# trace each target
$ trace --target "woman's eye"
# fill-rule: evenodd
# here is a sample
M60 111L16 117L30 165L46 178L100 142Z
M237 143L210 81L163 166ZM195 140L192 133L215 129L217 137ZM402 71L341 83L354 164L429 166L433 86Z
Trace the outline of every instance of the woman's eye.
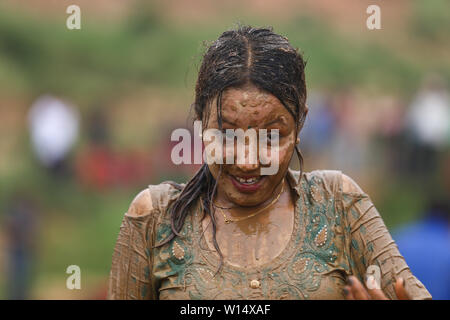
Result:
M262 143L266 143L270 145L271 144L278 139L279 139L279 133L275 132L272 133L268 132L267 134L263 135L262 134L260 138L262 141Z

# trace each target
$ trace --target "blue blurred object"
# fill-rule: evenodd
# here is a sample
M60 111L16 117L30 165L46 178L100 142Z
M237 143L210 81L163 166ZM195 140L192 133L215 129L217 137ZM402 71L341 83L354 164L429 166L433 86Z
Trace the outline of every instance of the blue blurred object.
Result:
M412 272L425 286L431 294L433 299L442 300L450 300L450 222L444 211L435 208L428 211L424 219L414 223L405 226L393 233L393 237L397 244L401 253L404 257Z
M309 107L308 118L305 123L305 125L301 132L302 144L301 146L306 150L310 150L313 152L327 148L332 142L331 138L334 133L336 125L336 119L332 109L328 96L315 92L313 92L308 98L308 105Z
M28 194L18 191L12 198L6 212L6 218L4 224L6 228L6 255L8 263L6 271L7 277L7 299L20 300L29 299L31 295L32 280L32 275L35 264L35 258L36 244L39 239L37 238L38 218L38 211L35 204Z

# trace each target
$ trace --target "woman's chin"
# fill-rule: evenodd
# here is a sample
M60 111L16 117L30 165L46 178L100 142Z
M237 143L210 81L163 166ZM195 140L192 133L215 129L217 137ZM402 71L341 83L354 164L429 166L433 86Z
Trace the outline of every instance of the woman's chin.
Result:
M261 197L261 196L266 193L262 192L259 192L254 194L250 193L243 193L233 192L229 194L228 195L228 199L235 205L243 207L252 207L260 205L263 203L267 200L263 197Z

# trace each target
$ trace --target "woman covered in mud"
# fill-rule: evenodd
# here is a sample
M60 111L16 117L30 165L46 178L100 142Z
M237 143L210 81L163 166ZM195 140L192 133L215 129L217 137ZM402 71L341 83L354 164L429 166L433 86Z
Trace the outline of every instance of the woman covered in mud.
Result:
M298 138L308 112L306 102L305 63L299 52L283 37L266 28L239 27L238 29L224 32L205 52L198 76L194 106L196 119L202 121L202 130L251 129L279 132L276 141L270 141L274 136L268 134L266 150L278 154L275 174L262 174L264 167L272 165L258 156L258 161L205 163L185 185L168 182L150 186L135 197L123 219L113 256L108 295L110 299L430 299L430 295L421 282L413 276L370 198L352 179L339 171L327 170L303 172ZM300 171L290 170L289 165L295 152L300 162ZM244 159L250 155L246 145Z

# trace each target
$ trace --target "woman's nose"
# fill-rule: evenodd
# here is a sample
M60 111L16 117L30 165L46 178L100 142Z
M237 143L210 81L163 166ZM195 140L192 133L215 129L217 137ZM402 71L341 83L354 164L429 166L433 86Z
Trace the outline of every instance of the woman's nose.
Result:
M242 152L238 147L238 149L236 153L235 161L235 165L243 172L249 172L254 171L258 169L260 165L257 150L250 150L250 146L246 144L245 148L244 155L240 155L237 153Z
M237 167L243 172L251 172L257 170L259 166L258 164L244 163L246 164L236 164Z

